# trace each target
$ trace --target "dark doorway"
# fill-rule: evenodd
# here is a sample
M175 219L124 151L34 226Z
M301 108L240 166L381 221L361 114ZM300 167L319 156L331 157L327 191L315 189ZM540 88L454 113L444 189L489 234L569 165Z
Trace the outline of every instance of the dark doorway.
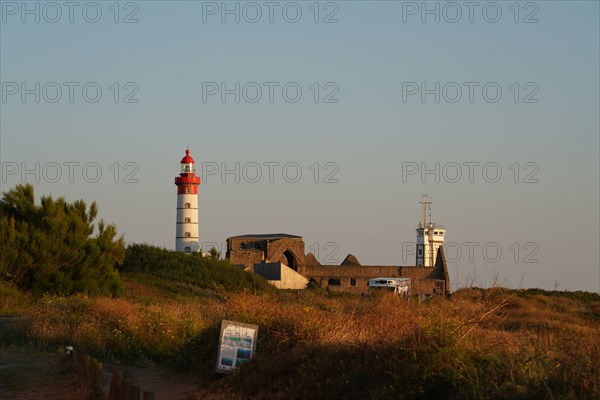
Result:
M328 286L341 286L341 278L329 278L328 282Z
M296 259L292 253L288 250L286 250L283 255L284 255L286 261L286 265L296 271L297 271L297 266Z

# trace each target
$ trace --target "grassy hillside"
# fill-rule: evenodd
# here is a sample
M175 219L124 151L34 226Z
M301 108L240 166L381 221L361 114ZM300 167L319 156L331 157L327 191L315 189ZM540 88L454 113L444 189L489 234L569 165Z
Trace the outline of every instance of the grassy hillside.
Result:
M85 296L33 298L0 283L0 308L21 314L19 322L10 327L0 327L0 345L33 347L52 351L66 344L105 360L142 365L161 363L181 372L190 372L222 398L291 399L339 398L360 399L589 399L600 397L600 338L600 296L594 293L529 290L477 289L462 290L448 299L437 298L428 303L408 302L389 296L363 298L350 295L331 295L322 291L276 292L259 278L235 269L225 263L149 249L157 255L146 259L136 255L121 267L126 290L122 298L91 297ZM256 357L231 376L217 378L213 373L216 360L219 326L221 319L231 319L260 325Z
M308 295L293 299L278 298L277 307L265 307L259 299L247 298L240 301L247 313L258 316L250 319L265 326L262 350L252 365L224 383L229 390L258 398L282 398L429 399L557 399L598 398L600 375L600 341L598 337L600 310L600 295L586 294L591 300L566 299L561 296L495 289L461 291L450 300L436 299L431 304L407 303L388 297L377 299L325 299Z
M188 254L170 251L151 246L135 244L128 247L123 265L119 269L122 275L130 282L144 283L158 289L163 294L176 298L187 298L221 292L235 292L247 290L255 293L262 292L274 292L274 288L259 276L244 271L231 265L228 261L213 259L195 254Z

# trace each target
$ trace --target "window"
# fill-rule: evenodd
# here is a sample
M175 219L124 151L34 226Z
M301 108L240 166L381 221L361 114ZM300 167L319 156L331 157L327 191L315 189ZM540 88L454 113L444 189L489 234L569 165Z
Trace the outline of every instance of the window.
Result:
M189 194L191 191L192 190L188 187L186 187L186 194Z
M356 279L354 278L350 278L350 285L352 286L356 286Z
M421 255L422 255L422 248L419 248L418 250L418 254Z
M190 238L191 236L190 232L185 232L185 235L183 235L187 238Z
M185 252L189 252L187 253L191 252L191 247L185 247Z
M190 223L191 221L191 219L189 218L185 218L184 221L186 223Z
M339 278L330 278L328 281L328 285L331 286L341 286L341 279Z
M191 203L185 203L184 207L189 209L190 207L191 209Z

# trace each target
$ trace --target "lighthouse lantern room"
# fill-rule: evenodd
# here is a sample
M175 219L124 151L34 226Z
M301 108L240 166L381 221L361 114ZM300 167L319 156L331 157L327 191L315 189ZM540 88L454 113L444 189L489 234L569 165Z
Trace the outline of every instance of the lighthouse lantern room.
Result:
M187 148L185 157L181 161L181 167L179 176L175 178L175 185L177 185L177 203L176 226L176 251L191 252L196 252L200 251L198 221L198 202L197 191L200 184L200 177L195 174L194 160L190 155L190 150Z

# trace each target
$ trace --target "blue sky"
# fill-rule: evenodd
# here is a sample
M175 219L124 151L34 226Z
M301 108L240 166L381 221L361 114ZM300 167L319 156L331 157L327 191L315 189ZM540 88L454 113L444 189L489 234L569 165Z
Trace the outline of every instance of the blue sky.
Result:
M429 10L439 9L439 15L423 13L423 2L382 1L274 2L273 23L263 2L144 1L131 2L75 2L72 24L64 3L28 2L29 15L21 2L1 1L0 47L2 192L21 182L35 183L37 195L51 194L97 201L103 219L115 223L128 242L147 242L174 249L176 191L173 182L186 147L190 146L200 172L239 166L239 175L208 175L199 190L201 242L222 243L228 236L247 233L285 232L304 236L306 244L325 262L341 261L350 251L364 264L411 264L421 192L433 196L433 218L446 226L452 285L501 283L512 286L600 291L599 142L599 2L590 1L475 2L472 23L463 2L426 2ZM240 102L233 93L221 98L221 84L233 92L238 81ZM224 7L239 9L239 24L233 14L220 15ZM268 180L269 164L274 166L273 183ZM250 23L258 6L263 16ZM292 102L297 87L303 91L297 102ZM263 175L253 184L257 164ZM269 81L274 89L272 103L268 98ZM421 176L422 169L440 171ZM98 86L103 93L92 103ZM258 85L263 95L254 102ZM69 84L73 89L73 102L69 101ZM219 93L207 94L209 88L219 88ZM73 179L68 179L69 165L73 167ZM303 176L294 183L297 168ZM469 164L475 173L469 181Z

